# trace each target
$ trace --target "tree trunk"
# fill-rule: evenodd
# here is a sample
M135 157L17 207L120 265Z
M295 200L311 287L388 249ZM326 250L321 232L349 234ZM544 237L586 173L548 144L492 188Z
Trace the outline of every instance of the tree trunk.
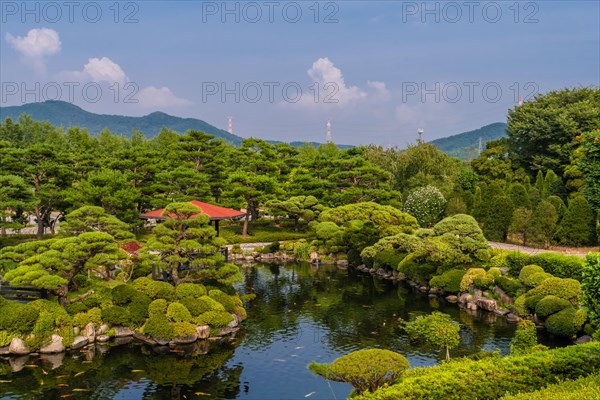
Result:
M91 289L85 293L70 300L66 300L66 304L71 304L80 301L89 296L95 293L93 289Z
M61 286L55 292L57 296L59 304L64 307L68 305L69 303L67 299L68 289L68 288L66 284Z
M450 357L449 348L450 347L446 346L446 360L450 360Z
M38 217L37 218L37 231L36 235L37 239L41 240L43 238L44 230L44 222L42 218Z
M247 211L244 220L242 235L243 237L247 237L248 235L248 225L250 213L248 209Z
M295 218L294 219L294 231L297 232L298 232L298 228L299 218L297 217Z

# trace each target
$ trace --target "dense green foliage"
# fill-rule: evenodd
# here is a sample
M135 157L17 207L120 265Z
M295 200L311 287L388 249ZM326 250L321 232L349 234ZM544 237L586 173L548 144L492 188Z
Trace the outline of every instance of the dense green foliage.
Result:
M499 399L506 395L536 391L559 380L579 378L596 372L599 366L600 352L600 343L590 343L528 354L520 356L494 357L476 361L465 360L460 362L456 361L429 368L417 368L406 371L399 383L358 397L358 399L445 399Z
M504 400L567 400L596 399L600 398L600 373L587 376L572 380L566 380L566 381L551 385L537 391L533 392L522 393L517 395L508 395L501 398Z
M390 384L400 377L403 372L409 367L409 363L402 355L388 350L378 349L366 349L356 351L338 358L330 364L320 364L315 362L311 363L308 367L312 372L326 379L334 381L350 383L359 394L365 391L373 391L387 384Z
M449 315L436 311L426 316L419 316L413 321L402 323L403 328L413 340L418 340L425 341L434 346L444 348L446 352L446 359L450 360L450 349L457 347L460 343L460 334L459 336L460 327L457 323L453 321Z
M510 355L521 355L530 353L537 344L537 337L535 324L531 321L527 320L522 320L519 324L510 345Z
M582 283L583 299L583 303L588 311L588 315L591 321L596 324L600 323L600 253L591 253L587 255L583 269L583 279Z

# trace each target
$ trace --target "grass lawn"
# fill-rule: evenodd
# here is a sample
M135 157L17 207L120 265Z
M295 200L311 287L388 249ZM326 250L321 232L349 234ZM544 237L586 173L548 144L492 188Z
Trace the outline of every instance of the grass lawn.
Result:
M285 241L283 240L313 239L314 233L308 228L307 224L300 224L298 233L294 231L292 221L282 220L281 221L262 219L255 222L250 222L249 227L249 236L245 237L241 236L243 225L243 221L222 221L220 227L220 236L227 240L229 244L241 243L264 242Z

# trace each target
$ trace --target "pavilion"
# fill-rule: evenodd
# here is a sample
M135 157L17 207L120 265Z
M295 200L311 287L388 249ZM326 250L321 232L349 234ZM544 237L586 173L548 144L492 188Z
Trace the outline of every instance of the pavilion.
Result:
M214 227L219 237L219 221L224 220L238 219L244 217L247 213L240 211L202 202L195 200L187 202L199 208L201 212L190 217L194 218L204 214L208 216L211 222L214 222ZM141 219L150 220L164 220L173 217L167 214L167 216L163 215L165 208L163 208L139 215Z

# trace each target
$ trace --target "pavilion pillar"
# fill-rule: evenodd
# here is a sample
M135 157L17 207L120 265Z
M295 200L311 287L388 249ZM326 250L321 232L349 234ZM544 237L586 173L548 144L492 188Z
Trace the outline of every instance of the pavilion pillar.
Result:
M216 231L217 237L219 237L219 220L215 220L214 223L214 227Z

